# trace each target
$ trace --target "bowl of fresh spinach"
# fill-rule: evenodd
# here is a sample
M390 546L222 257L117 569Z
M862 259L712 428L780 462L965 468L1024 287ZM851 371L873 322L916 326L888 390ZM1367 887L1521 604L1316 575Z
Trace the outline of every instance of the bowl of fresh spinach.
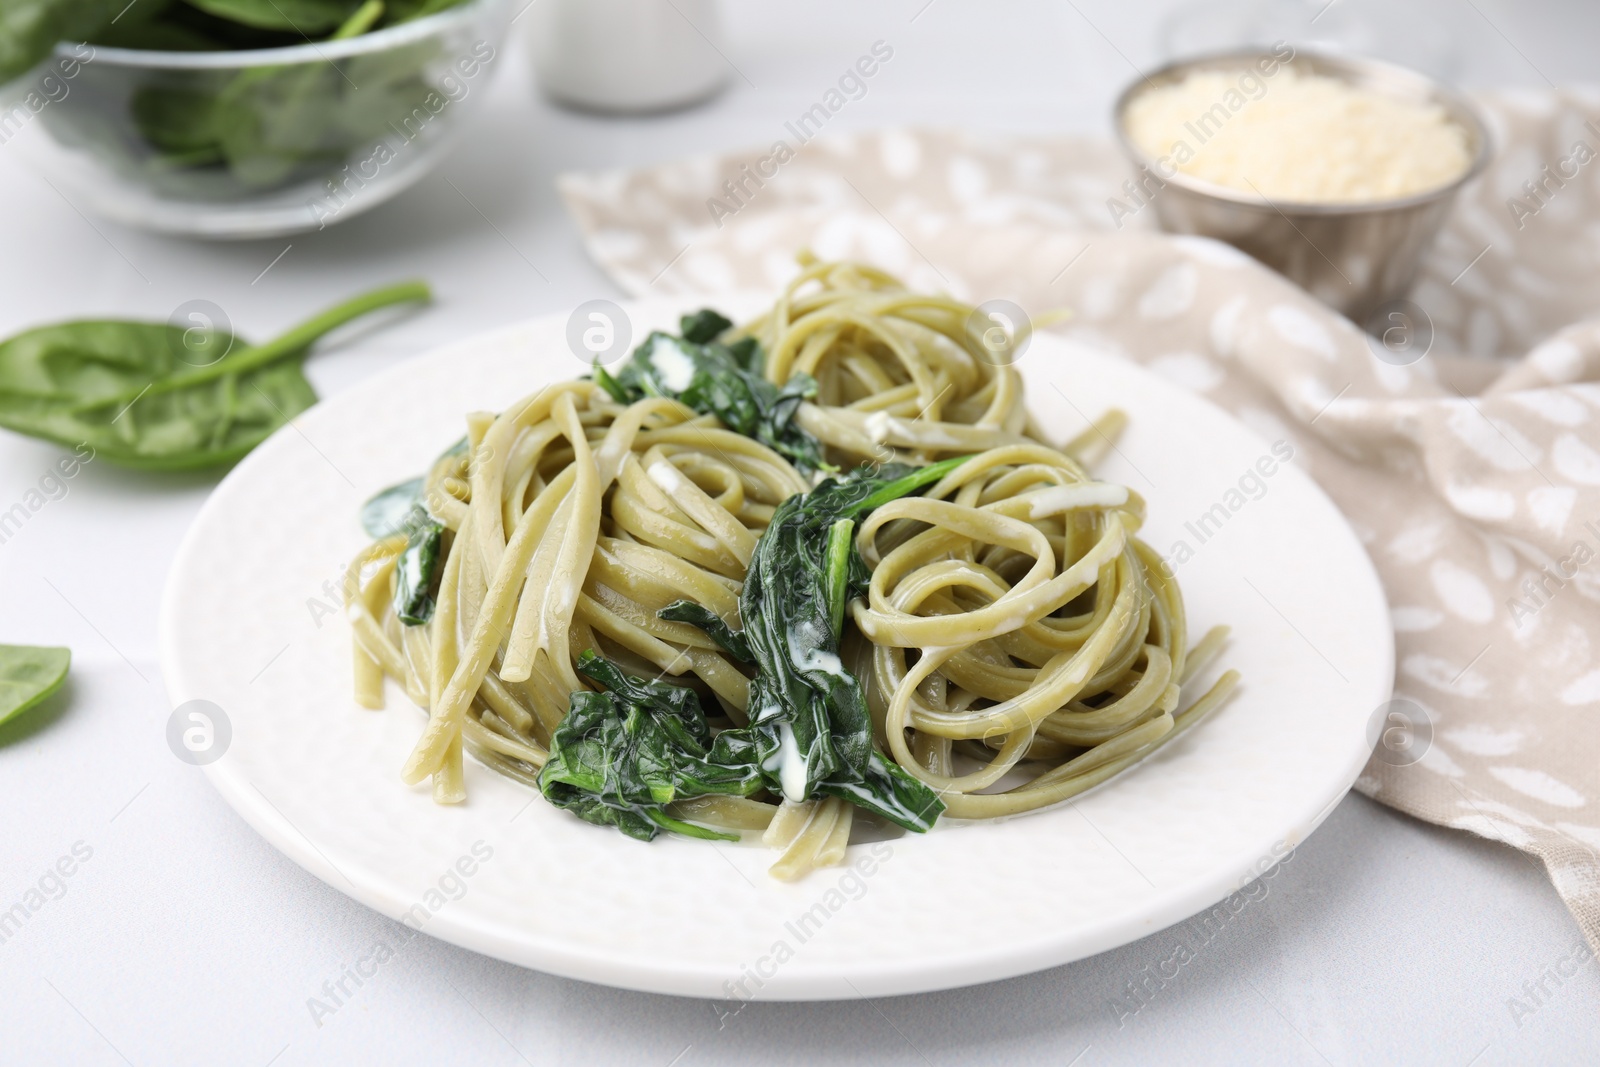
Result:
M4 0L0 12L0 145L21 155L77 207L141 228L219 238L264 236L324 228L382 202L420 179L440 160L500 66L510 0L133 0Z

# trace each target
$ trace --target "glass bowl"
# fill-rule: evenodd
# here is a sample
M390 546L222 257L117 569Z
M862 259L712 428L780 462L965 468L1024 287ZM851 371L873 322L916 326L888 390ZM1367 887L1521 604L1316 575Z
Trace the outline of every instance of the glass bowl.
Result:
M506 0L475 0L460 7L347 40L311 42L293 47L221 52L160 52L62 43L50 61L0 89L0 137L74 205L126 225L163 232L218 238L262 237L320 229L371 208L415 183L436 165L503 62Z

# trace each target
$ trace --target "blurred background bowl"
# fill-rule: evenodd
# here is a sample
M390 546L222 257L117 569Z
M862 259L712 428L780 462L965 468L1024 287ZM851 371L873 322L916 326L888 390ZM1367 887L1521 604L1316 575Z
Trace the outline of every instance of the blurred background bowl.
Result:
M75 206L123 224L150 230L214 238L250 238L319 229L369 209L415 183L435 166L500 67L508 13L506 0L476 0L457 8L353 38L268 49L202 52L160 52L63 43L52 60L0 90L0 121L32 113L28 127L6 131L8 144Z
M1156 160L1133 141L1126 124L1130 103L1149 88L1180 82L1193 71L1235 72L1275 56L1262 49L1219 52L1174 62L1129 85L1115 102L1114 119L1117 136L1147 187L1160 225L1168 232L1208 236L1228 242L1281 273L1357 323L1366 323L1387 305L1404 297L1416 280L1422 258L1435 239L1460 189L1482 171L1492 153L1487 125L1474 105L1446 84L1402 67L1366 58L1301 52L1283 63L1302 75L1329 76L1402 100L1436 105L1466 132L1471 163L1461 175L1444 186L1399 199L1350 203L1285 202L1226 187L1178 172L1168 176L1156 169Z
M552 100L569 107L611 114L646 114L692 105L718 93L727 82L730 69L723 57L721 5L715 0L540 0L530 8L526 32L539 85Z

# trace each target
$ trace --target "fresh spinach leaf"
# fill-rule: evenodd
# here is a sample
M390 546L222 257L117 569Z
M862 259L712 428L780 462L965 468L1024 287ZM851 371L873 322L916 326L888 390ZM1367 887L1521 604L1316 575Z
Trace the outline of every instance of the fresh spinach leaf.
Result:
M572 695L571 709L553 734L549 758L539 777L540 790L551 803L595 824L612 826L631 837L650 841L663 829L711 840L737 840L734 836L669 817L664 808L674 800L710 795L750 796L764 786L748 741L733 731L725 731L713 740L697 695L687 688L632 678L590 649L578 657L577 670L605 687L606 692L581 691Z
M211 15L247 26L264 29L289 31L307 36L324 34L340 26L357 8L360 0L244 0L185 0L195 7Z
M815 396L816 383L808 374L795 374L780 388L762 375L765 358L754 338L746 337L726 345L713 339L732 326L729 320L712 310L706 309L680 319L680 338L660 331L652 332L614 376L597 365L595 380L620 403L630 403L648 396L673 397L698 412L714 414L731 430L760 441L805 471L833 469L824 462L821 443L795 421L801 402Z
M192 162L221 160L222 156L219 144L218 115L215 96L188 85L166 85L155 83L136 90L131 99L132 116L148 142L164 153L185 157Z
M0 426L71 447L86 443L112 463L142 469L192 469L235 461L318 398L300 370L312 342L352 319L386 306L430 299L426 284L411 281L365 294L320 314L266 344L253 347L218 330L206 335L207 350L224 350L222 358L200 367L184 360L194 349L186 344L185 329L173 324L117 321L76 322L32 329L0 344Z
M119 22L96 33L91 44L136 50L190 52L223 50L218 42L183 27L164 22L126 25Z
M65 680L70 663L70 652L67 648L0 645L0 724L39 704L59 689Z
M332 65L301 65L284 68L258 68L241 74L213 103L217 149L235 181L252 189L271 189L297 178L301 173L331 166L346 158L349 146L329 132L340 91L336 83L342 76Z
M177 0L138 0L120 10L113 21L91 34L88 39L92 44L143 50L179 51L222 50L227 46L213 36L174 17L177 8L198 16L198 12Z
M249 26L210 14L182 0L168 0L164 3L147 0L138 0L132 9L89 39L91 44L112 43L111 38L131 22L144 25L154 32L165 32L169 29L201 37L212 43L208 50L251 50L263 48L291 46L305 43L305 36L289 30L270 30Z
M233 178L250 189L275 188L309 170L329 166L345 158L353 144L350 135L340 128L342 101L359 99L365 108L373 98L385 96L382 85L366 84L367 94L354 93L348 75L331 61L250 68L217 87L191 80L177 85L155 83L141 87L132 98L132 117L145 140L163 154L160 161L183 169L225 162ZM366 0L340 21L329 40L339 40L357 36L372 28L384 11L382 0ZM369 123L363 127L362 135L382 126ZM330 9L342 14L347 4Z
M122 5L115 0L4 0L0 5L0 85L20 77L49 56L57 43L65 40L84 41L111 22Z
M434 84L443 45L438 38L429 38L342 59L255 67L236 72L195 72L178 80L151 80L135 88L129 110L135 136L155 151L142 161L148 180L180 192L212 179L211 171L244 188L264 190L324 174L359 151L376 152L379 143L391 145L406 128L419 129L431 121L448 95ZM173 50L245 50L302 44L312 40L340 40L456 6L459 0L217 0L138 0L137 4L88 36L93 43L135 48ZM115 136L114 132L76 131L90 144Z
M386 21L389 25L410 21L438 13L460 5L467 0L394 0L389 5Z

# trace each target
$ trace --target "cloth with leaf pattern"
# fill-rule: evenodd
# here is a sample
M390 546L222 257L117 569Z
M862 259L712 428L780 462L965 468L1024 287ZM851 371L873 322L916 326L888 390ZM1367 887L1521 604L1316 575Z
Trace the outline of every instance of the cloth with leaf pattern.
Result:
M914 129L815 140L780 166L767 149L629 171L564 176L560 187L595 259L625 291L637 296L777 287L795 273L794 250L871 262L922 288L975 301L1004 296L1034 314L1065 306L1076 314L1058 330L1182 382L1272 440L1285 439L1361 536L1386 586L1396 633L1396 693L1421 711L1400 748L1380 746L1355 788L1412 816L1505 842L1541 861L1593 947L1600 952L1600 168L1570 162L1600 152L1600 97L1552 93L1484 97L1499 148L1493 166L1463 194L1411 297L1432 322L1432 346L1416 362L1377 358L1364 332L1273 272L1218 242L1156 233L1153 208L1138 209L1117 228L1107 201L1128 202L1126 164L1111 143L1093 138L988 136ZM1575 173L1531 198L1523 184L1562 164Z

